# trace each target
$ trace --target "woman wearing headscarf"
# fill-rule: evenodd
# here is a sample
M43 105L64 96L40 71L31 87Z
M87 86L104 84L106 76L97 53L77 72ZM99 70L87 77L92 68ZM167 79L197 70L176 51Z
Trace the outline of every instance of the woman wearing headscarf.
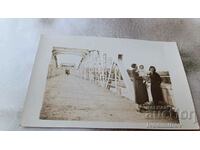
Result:
M164 104L164 100L162 92L161 86L160 86L162 81L160 75L156 72L156 68L154 66L150 66L149 69L150 73L151 87L151 92L153 100L154 105L157 105Z
M143 83L143 78L140 76L139 75L138 68L136 64L132 64L131 66L131 70L128 71L129 75L133 81L134 87L135 89L134 93L135 91L135 96L136 102L138 105L138 111L142 112L141 111L145 108L143 108L143 103L144 105L147 101L148 103L148 96L146 86L144 82Z

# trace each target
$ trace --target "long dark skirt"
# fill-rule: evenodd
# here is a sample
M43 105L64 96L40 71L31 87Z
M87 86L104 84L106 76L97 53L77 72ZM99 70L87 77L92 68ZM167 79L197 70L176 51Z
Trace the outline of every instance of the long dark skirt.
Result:
M136 103L141 105L142 104L143 104L149 101L148 96L146 85L145 82L144 84L142 79L139 79L135 81L135 89Z
M161 103L164 103L164 100L162 90L160 86L162 81L160 75L158 73L154 72L150 77L151 79L151 91L154 104L157 105Z
M151 87L151 91L154 104L157 105L160 103L163 103L164 101L162 90L160 86L161 85L152 85Z

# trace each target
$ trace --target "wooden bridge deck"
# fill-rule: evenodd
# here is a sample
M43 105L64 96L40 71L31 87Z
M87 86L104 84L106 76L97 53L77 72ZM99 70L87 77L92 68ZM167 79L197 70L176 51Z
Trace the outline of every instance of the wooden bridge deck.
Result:
M166 119L146 119L146 113L140 113L136 111L137 105L132 101L117 95L86 80L81 79L72 75L67 76L65 75L59 75L61 76L56 76L52 78L48 79L44 99L44 101L40 116L41 119L56 120L72 120L95 121L130 122L148 122L146 121L155 122L175 122L177 121Z

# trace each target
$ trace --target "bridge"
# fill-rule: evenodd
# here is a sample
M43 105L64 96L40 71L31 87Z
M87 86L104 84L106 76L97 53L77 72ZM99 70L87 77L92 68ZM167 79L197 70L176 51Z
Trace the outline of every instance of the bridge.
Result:
M116 58L98 50L68 48L54 47L52 53L51 61L49 65L45 95L44 96L44 101L40 117L41 119L62 120L73 120L94 121L137 122L155 121L158 122L176 122L176 120L161 118L147 118L146 113L137 112L137 106L135 102L135 96L133 82L130 78L125 67L123 65L123 54L118 54ZM64 55L77 56L81 59L75 64L70 62L68 63L59 61L60 56Z

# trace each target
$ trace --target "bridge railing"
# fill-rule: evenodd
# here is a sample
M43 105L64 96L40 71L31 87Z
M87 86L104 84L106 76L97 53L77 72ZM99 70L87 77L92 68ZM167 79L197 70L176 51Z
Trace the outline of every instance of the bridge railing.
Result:
M126 69L122 67L122 62L117 61L110 57L108 57L106 53L101 52L97 50L93 50L95 51L90 51L90 52L81 62L76 72L76 76L77 76L85 80L87 80L112 92L117 94L118 95L129 98L129 99L134 100L134 90L132 85L133 83L131 82L127 72L126 73Z

